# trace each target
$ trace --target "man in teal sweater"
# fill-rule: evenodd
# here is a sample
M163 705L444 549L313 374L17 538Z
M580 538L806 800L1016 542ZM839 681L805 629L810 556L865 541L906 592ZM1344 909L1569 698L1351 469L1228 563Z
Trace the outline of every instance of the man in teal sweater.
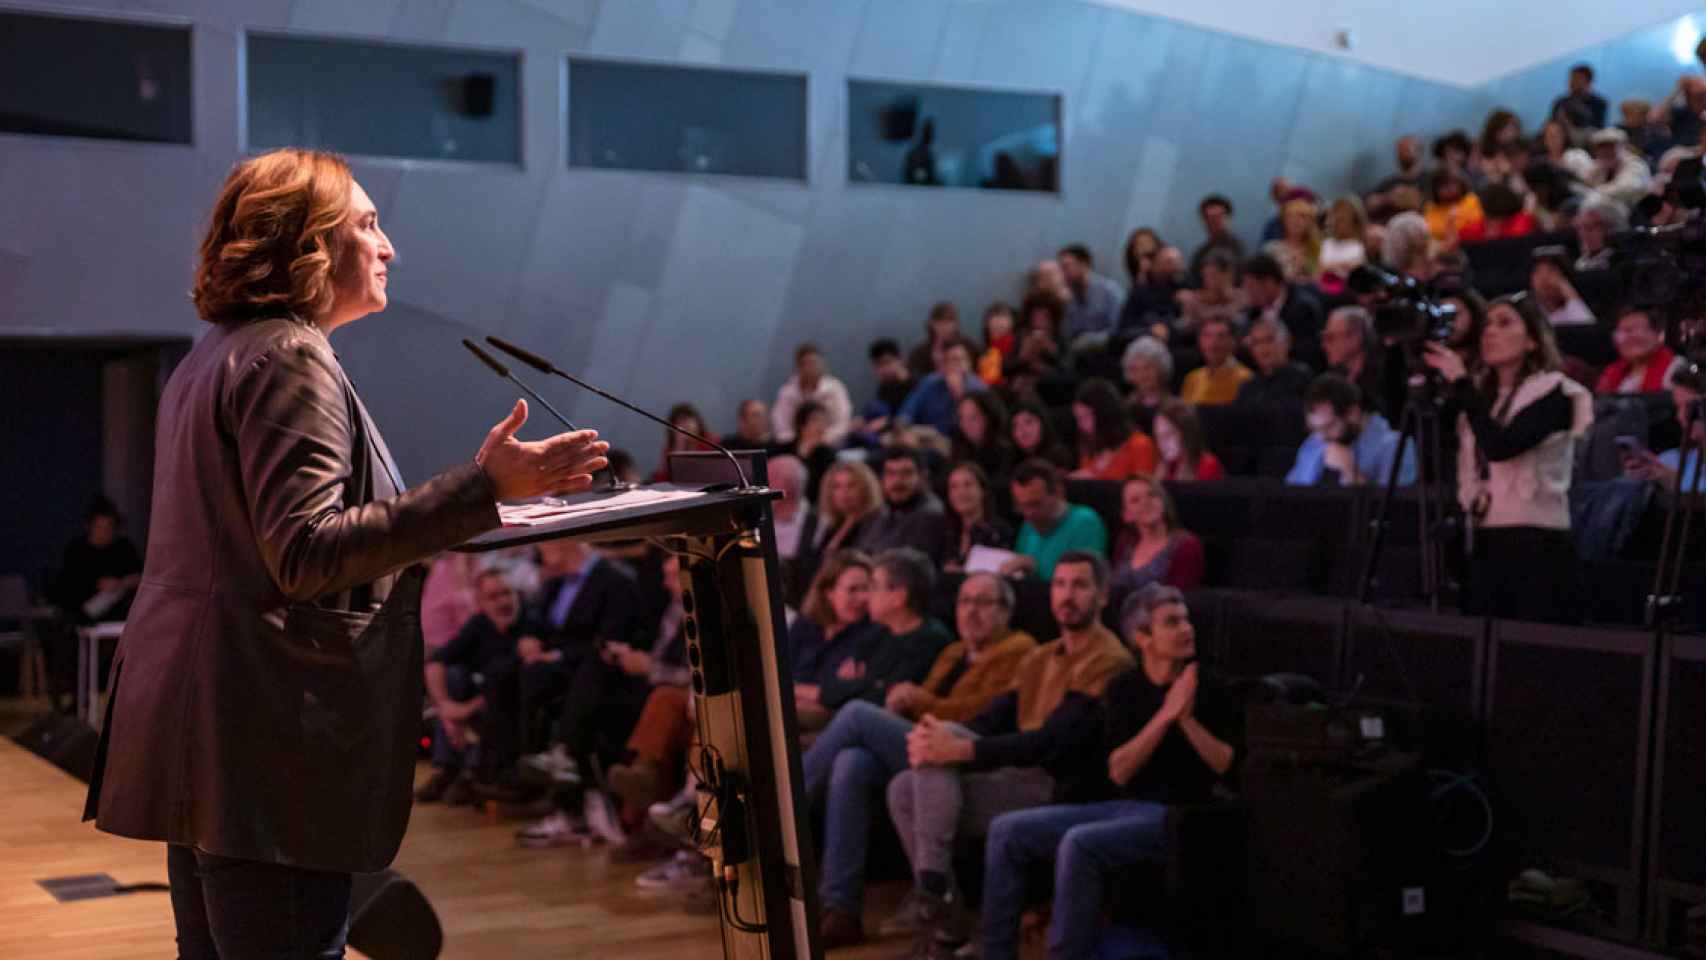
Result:
M1107 531L1099 516L1092 508L1068 503L1065 498L1064 481L1057 466L1039 457L1022 462L1015 471L1011 483L1014 508L1024 520L1015 542L1015 550L1019 555L1003 564L1002 572L1010 576L1036 576L1046 580L1052 578L1055 565L1064 553L1082 551L1104 556L1107 552Z

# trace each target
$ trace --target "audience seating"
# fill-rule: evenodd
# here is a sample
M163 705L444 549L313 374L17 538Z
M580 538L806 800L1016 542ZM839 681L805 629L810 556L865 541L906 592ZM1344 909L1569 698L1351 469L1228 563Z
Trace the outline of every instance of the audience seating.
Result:
M1572 231L1559 231L1550 233L1538 233L1520 237L1501 238L1463 245L1462 249L1467 258L1476 288L1488 299L1524 290L1528 287L1533 250L1543 246L1565 246L1575 258L1576 239Z

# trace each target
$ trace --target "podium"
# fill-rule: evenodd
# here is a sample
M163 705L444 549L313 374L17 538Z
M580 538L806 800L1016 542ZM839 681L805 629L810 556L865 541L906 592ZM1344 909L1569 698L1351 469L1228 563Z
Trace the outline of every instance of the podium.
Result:
M816 872L801 791L801 764L779 572L770 507L779 492L720 490L714 484L653 485L620 494L586 494L535 507L534 526L505 526L462 545L458 551L481 552L556 539L596 542L648 540L676 555L681 561L683 630L697 718L698 743L690 753L695 773L704 778L698 801L700 847L714 865L724 954L731 960L822 960L817 938ZM673 480L712 467L701 459L696 470L672 463ZM751 458L758 477L763 477L762 454ZM548 520L555 505L567 515Z

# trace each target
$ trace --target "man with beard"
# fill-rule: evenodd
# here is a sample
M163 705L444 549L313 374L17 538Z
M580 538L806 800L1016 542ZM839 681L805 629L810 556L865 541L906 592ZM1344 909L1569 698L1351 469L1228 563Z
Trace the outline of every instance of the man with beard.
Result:
M1300 446L1294 465L1286 477L1286 483L1299 486L1385 484L1395 457L1399 457L1400 435L1379 413L1369 410L1358 387L1337 374L1323 374L1311 383L1303 398L1309 435ZM1406 485L1415 482L1416 466L1413 442L1405 443L1397 482Z
M964 940L966 932L960 893L953 887L952 854L956 835L982 836L998 814L1047 804L1088 799L1102 786L1105 774L1099 699L1109 679L1132 665L1132 655L1099 620L1108 595L1109 568L1100 554L1073 550L1059 558L1051 579L1051 610L1062 631L1061 637L1032 651L1019 665L1013 687L961 727L926 713L906 737L909 768L889 782L888 807L914 873L915 886L900 916L884 928L917 930L916 956L928 956L936 944Z

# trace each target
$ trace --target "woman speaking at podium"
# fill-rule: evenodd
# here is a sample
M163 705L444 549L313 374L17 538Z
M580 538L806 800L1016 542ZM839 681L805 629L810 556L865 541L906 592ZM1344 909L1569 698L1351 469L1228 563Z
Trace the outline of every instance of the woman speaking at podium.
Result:
M500 524L495 501L586 489L607 447L589 430L529 443L514 437L528 415L523 402L490 431L472 460L408 489L327 338L344 325L385 308L391 247L372 202L339 157L312 151L281 150L243 161L225 181L201 245L192 298L200 316L212 325L169 378L159 409L151 527L142 580L111 670L107 713L85 813L105 832L164 842L181 958L342 957L353 873L381 870L393 859L407 824L420 708L419 561Z

